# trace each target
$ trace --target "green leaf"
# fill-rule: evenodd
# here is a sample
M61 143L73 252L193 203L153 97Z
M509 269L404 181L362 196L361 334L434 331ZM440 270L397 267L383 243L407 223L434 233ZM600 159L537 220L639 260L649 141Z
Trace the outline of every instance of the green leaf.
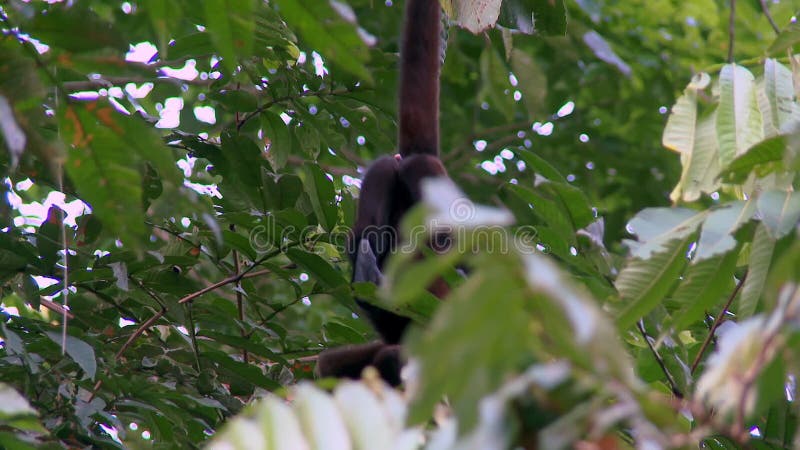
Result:
M565 239L574 240L573 236L577 229L573 223L568 211L564 210L563 204L559 201L543 196L543 192L525 187L520 185L509 184L504 186L505 189L511 192L528 204L532 206L533 213L550 225L550 228L560 233Z
M236 361L226 354L221 352L208 350L203 352L203 357L220 366L221 372L225 372L228 377L239 378L252 385L260 387L269 391L280 389L280 384L265 376L259 368L253 365Z
M131 141L123 141L120 135L121 128L118 124L120 117L110 106L96 103L89 104L71 104L63 112L61 119L61 129L66 141L71 142L74 148L70 150L65 167L66 171L81 197L91 206L95 214L104 224L107 230L117 236L123 241L134 241L144 238L143 207L142 203L141 176L134 168L138 158L130 150ZM102 118L108 126L98 124L98 118Z
M689 325L703 318L704 312L710 310L722 299L733 290L733 275L739 251L731 251L722 255L707 259L693 261L683 275L683 279L674 294L672 300L681 306L680 310L673 314L671 320L665 321L664 330L682 331Z
M717 113L717 130L721 165L724 167L759 141L763 139L762 121L757 100L754 77L746 68L733 64L727 64L721 69L719 82L720 86L720 101Z
M253 37L255 29L255 11L259 4L256 0L203 0L207 31L210 35L212 41L222 57L222 62L229 73L233 72L239 64L239 59L243 57L249 57L252 51Z
M800 215L800 192L769 191L761 194L757 201L757 206L758 212L765 227L770 236L777 240L791 232L797 225Z
M770 56L785 56L786 50L795 47L800 41L800 25L796 22L791 22L786 28L782 30L769 48L767 52Z
M210 93L208 97L209 99L217 102L227 110L233 112L247 112L256 110L258 106L257 98L250 93L240 90L222 90L220 91Z
M128 51L128 41L119 31L115 29L113 24L101 18L84 4L69 5L65 4L55 5L45 14L36 14L33 21L25 28L25 32L29 33L35 38L50 46L72 52L83 52L106 48L111 48L123 52Z
M169 27L172 23L172 19L184 16L181 7L181 2L166 2L159 0L144 0L142 3L142 9L149 18L152 27L157 37L157 45L159 53L162 57L166 57L168 50L168 45L171 37Z
M697 97L698 91L706 88L709 83L710 79L708 75L704 73L696 74L684 91L682 96L677 99L676 103L672 106L670 114L662 136L662 145L671 150L681 153L691 153L695 146L695 133L697 126Z
M304 166L305 175L303 186L310 199L315 214L321 226L327 231L332 231L338 221L338 211L336 206L335 191L332 180L322 170L319 165L309 163Z
M667 248L672 248L674 239L682 239L694 233L698 227L706 217L706 213L683 208L646 208L638 213L629 223L627 228L629 232L636 235L638 241L624 241L632 250L633 257L647 259L654 253L658 253Z
M533 338L526 315L518 312L524 311L525 299L520 281L512 272L497 265L473 274L443 302L433 320L426 328L424 334L409 344L409 351L418 357L420 365L419 387L410 409L410 423L416 423L428 420L434 406L442 397L447 396L459 421L459 428L466 432L477 422L478 412L475 406L483 396L497 388L504 379L504 375L519 365L520 361L525 359L529 344Z
M508 78L509 69L495 48L491 46L486 46L482 52L480 58L480 67L481 81L480 98L488 103L491 109L504 116L506 120L511 121L516 107L515 102L510 92Z
M511 52L510 62L512 71L518 80L518 88L522 94L522 99L530 117L536 117L541 115L546 112L546 102L548 91L548 83L547 76L542 67L535 61L531 55L519 49L514 48ZM559 180L552 179L554 182Z
M759 302L763 293L764 288L774 252L776 242L774 238L770 236L765 225L762 223L757 226L753 239L750 244L750 248L747 277L743 286L738 302L737 315L743 319L752 316L758 310Z
M280 170L285 166L292 151L292 142L291 135L287 126L277 114L269 111L265 111L261 113L261 121L264 137L268 144L267 157L275 170Z
M527 34L536 33L548 35L562 36L566 34L567 16L564 0L507 0L502 2L498 24L508 28L516 29Z
M329 288L336 288L347 284L347 280L342 276L341 272L337 271L330 263L317 254L308 252L295 248L289 248L286 253L290 259L311 274L325 286Z
M752 218L755 212L755 202L736 201L711 210L704 221L694 258L698 261L726 253L731 250L737 245L734 236L735 232Z
M515 151L516 155L522 159L525 163L527 168L531 169L537 174L551 181L562 183L567 183L566 179L559 171L543 158L532 151L527 149L519 149Z
M800 108L795 101L794 87L792 75L792 71L774 59L769 58L765 61L764 74L764 93L768 103L768 109L761 111L765 117L765 122L771 123L776 131L785 131L787 126L800 118Z
M687 263L686 253L693 236L691 232L680 238L676 237L662 242L660 251L644 259L634 258L622 269L615 283L625 304L624 308L617 317L617 325L620 330L627 330L638 320L659 305L662 300L669 294Z
M760 177L763 177L771 173L785 170L783 162L786 149L789 141L789 137L784 135L777 135L758 142L728 164L720 173L720 177L730 183L743 183L753 173Z
M367 83L372 85L372 77L365 64L369 58L368 48L357 32L357 27L346 21L343 17L336 13L329 2L314 0L275 0L281 15L289 25L296 28L298 33L308 48L315 50L325 58L326 62L339 67Z
M69 335L66 335L66 353L85 373L89 379L94 380L97 369L97 361L95 356L95 352L93 347L84 341ZM61 333L53 332L46 332L46 335L54 342L59 345L63 345Z
M48 271L52 271L55 265L60 259L58 253L63 247L61 240L62 223L61 223L62 217L66 217L66 213L57 206L53 205L49 209L47 213L46 219L40 226L36 234L36 243L43 265Z

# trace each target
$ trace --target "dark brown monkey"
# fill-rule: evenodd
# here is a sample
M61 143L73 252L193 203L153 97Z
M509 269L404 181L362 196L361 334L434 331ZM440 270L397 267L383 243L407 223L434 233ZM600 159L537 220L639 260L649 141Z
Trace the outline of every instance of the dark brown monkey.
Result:
M353 281L381 283L383 267L387 256L396 249L398 238L398 226L403 217L421 198L421 179L448 175L439 158L439 77L441 44L439 0L407 0L400 63L398 157L382 156L370 166L362 182L356 221L349 253L354 268ZM399 373L402 363L399 343L411 320L363 301L357 302L382 338L381 342L337 348L320 353L317 364L317 371L320 376L359 378L363 367L374 365L388 383L396 385L400 382ZM438 285L432 292L441 296L443 292Z

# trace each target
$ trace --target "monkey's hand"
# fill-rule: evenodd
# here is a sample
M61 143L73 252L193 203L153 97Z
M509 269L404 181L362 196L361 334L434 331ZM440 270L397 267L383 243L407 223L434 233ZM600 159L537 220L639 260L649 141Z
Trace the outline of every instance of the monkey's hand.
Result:
M377 255L368 239L360 239L358 248L355 256L353 282L371 282L378 286L382 284L383 276L378 264Z

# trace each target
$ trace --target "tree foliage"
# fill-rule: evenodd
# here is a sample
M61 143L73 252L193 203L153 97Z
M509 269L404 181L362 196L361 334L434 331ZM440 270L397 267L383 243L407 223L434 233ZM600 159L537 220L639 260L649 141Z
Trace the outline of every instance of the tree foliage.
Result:
M734 2L708 1L602 2L450 0L442 2L450 20L442 78L442 158L455 182L430 185L424 203L403 225L407 234L424 224L450 227L456 243L450 252L421 259L408 252L391 258L383 287L348 283L347 229L353 222L361 172L375 157L395 151L398 41L402 5L395 1L225 0L28 2L11 0L0 5L0 166L3 171L0 236L0 448L194 448L207 444L221 448L547 448L798 448L797 347L800 334L800 197L795 190L800 162L800 34L790 2ZM404 391L390 390L367 372L362 382L313 381L315 355L325 349L375 338L353 303L355 295L412 317L417 325L405 340L410 361ZM443 303L431 298L424 285L440 275L454 287Z

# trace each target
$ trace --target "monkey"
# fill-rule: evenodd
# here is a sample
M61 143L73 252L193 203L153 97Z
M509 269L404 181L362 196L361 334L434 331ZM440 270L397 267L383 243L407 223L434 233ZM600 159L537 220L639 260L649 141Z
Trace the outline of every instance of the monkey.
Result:
M447 177L447 172L439 157L439 79L441 47L441 9L438 0L407 0L406 5L400 53L400 65L398 143L398 155L378 158L367 170L362 181L356 220L348 252L353 268L353 282L371 282L381 285L383 267L387 257L396 248L398 241L398 227L403 217L422 198L421 185L424 178ZM410 323L410 319L357 299L357 303L380 336L381 341L332 349L320 353L317 360L317 374L322 377L340 377L359 378L364 367L371 365L376 367L384 380L393 386L400 385L400 370L403 364L400 342ZM446 290L439 281L428 289L442 299Z

